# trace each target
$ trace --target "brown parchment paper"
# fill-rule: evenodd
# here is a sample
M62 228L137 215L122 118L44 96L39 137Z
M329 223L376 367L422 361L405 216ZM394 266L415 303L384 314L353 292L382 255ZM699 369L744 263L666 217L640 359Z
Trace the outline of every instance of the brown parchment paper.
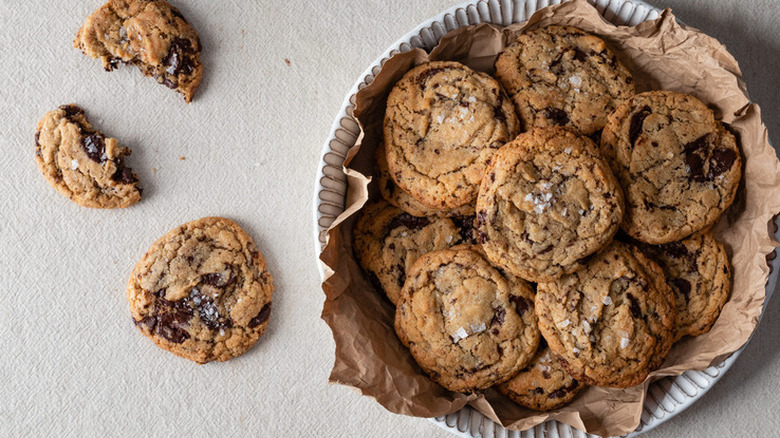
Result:
M321 257L327 277L322 286L326 296L322 317L332 330L337 350L330 382L351 386L396 413L424 417L442 416L470 404L484 415L510 429L525 430L552 418L587 432L602 435L620 435L633 431L639 424L647 386L662 376L678 375L689 369L701 370L719 362L745 344L759 321L769 271L764 258L776 245L767 227L772 217L780 211L780 162L770 144L757 105L750 103L737 63L721 43L697 30L679 24L668 9L658 19L632 27L616 26L606 22L586 0L576 0L538 11L528 22L507 27L485 24L458 29L445 36L430 54L418 49L390 58L372 83L357 93L355 114L364 132L349 153L344 169L349 183L346 210L334 223L328 233L328 241ZM393 84L413 66L429 60L457 60L479 71L492 72L497 54L521 31L551 24L567 24L600 35L634 74L638 92L659 88L693 94L709 105L739 138L745 160L743 181L735 203L715 227L717 237L726 244L732 261L734 274L732 295L710 333L681 341L672 350L663 367L652 373L643 384L627 389L589 387L569 405L551 413L539 413L519 407L493 390L471 395L452 393L427 379L393 331L394 307L367 281L352 254L351 230L355 214L370 197L379 196L369 183L373 172L374 152L381 135L386 98Z

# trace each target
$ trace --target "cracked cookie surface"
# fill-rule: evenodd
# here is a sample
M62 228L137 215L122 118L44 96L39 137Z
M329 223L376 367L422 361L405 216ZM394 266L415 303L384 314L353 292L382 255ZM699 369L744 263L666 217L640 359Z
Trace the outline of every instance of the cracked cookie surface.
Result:
M626 210L621 228L634 239L651 244L662 244L682 239L714 223L735 198L741 175L742 158L735 137L725 129L706 105L693 96L667 91L653 91L636 95L610 115L601 137L601 151L612 167L623 188L626 199Z
M677 339L687 336L695 336L708 332L717 319L730 294L731 288L731 271L729 259L724 247L711 232L697 233L682 241L661 245L645 245L641 248L662 267L668 284L674 293L678 318L677 331Z
M582 266L584 259L608 244L619 227L623 212L623 198L621 189L608 164L601 156L595 144L589 139L563 128L550 127L535 129L520 135L497 152L481 184L477 204L477 217L476 226L479 239L490 260L508 271L529 281L551 281Z
M408 271L419 256L427 252L443 249L468 241L470 236L468 229L459 228L458 223L449 218L432 216L415 217L383 201L378 201L364 207L353 231L354 239L354 252L367 274L376 285L380 286L392 303L396 304L407 276Z
M533 307L533 292L530 286L521 279L504 274L490 265L477 247L460 247L451 249L431 252L420 257L411 268L396 310L395 327L399 338L409 349L415 360L433 381L452 391L473 393L510 379L531 360L538 347L539 333Z
M629 387L641 383L650 371L658 368L666 358L675 338L676 319L673 294L666 283L662 269L633 246L615 241L590 260L585 268L563 277L554 282L538 284L535 305L540 330L553 352L559 356L563 366L574 378L587 384L614 387Z
M95 208L124 208L136 203L142 198L136 174L124 164L124 158L130 154L130 149L120 146L116 139L105 136L91 126L83 110L75 105L63 105L56 110L48 112L38 124L36 134L36 150L35 159L43 175L54 188L81 206Z
M273 287L271 274L267 270L265 261L252 239L232 220L216 217L209 217L190 222L173 229L154 243L132 271L127 288L127 295L133 320L140 331L163 349L201 364L212 361L224 361L241 355L251 348L266 329L270 315Z
M511 102L496 80L484 73L476 72L457 62L433 62L417 66L408 72L394 86L388 98L384 122L384 137L387 161L391 176L398 186L426 206L438 209L453 209L473 202L486 167L495 151L519 133L519 123Z
M572 377L568 374L543 340L542 339L539 349L530 364L510 380L494 387L497 391L523 407L539 411L548 411L556 409L568 403L586 386Z
M201 81L203 67L199 57L202 47L197 33L178 10L163 0L110 0L88 17L74 40L74 46L90 57L100 59L105 70L110 71L121 63L135 64L146 76L153 77L160 83L183 94L186 102L190 102Z
M475 205L469 204L449 210L442 210L429 207L419 202L412 196L397 186L390 175L384 145L380 144L376 151L377 169L377 180L382 197L389 203L397 207L414 216L420 217L436 215L437 216L456 217L475 216Z
M634 93L633 79L630 73L607 47L603 40L574 27L564 26L551 26L522 33L500 54L496 62L496 76L512 98L519 116L526 129L548 126L568 126L588 136L605 126L607 115Z

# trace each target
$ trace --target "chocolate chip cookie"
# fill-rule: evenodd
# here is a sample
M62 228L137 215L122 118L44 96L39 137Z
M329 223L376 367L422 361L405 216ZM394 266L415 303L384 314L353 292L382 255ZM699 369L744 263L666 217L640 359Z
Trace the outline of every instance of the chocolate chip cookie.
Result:
M376 151L377 169L377 180L382 197L389 203L414 216L420 217L429 216L435 216L458 217L469 216L473 217L475 214L475 205L469 204L450 210L442 210L429 207L421 203L409 194L396 185L389 173L384 145L380 144Z
M186 102L190 102L201 81L203 67L199 58L202 47L197 33L178 10L163 0L110 0L89 16L75 38L74 46L90 57L100 59L105 70L111 71L121 63L135 64L147 76L153 77L160 83L183 94Z
M427 252L447 248L462 243L469 236L466 229L463 236L459 227L449 218L433 216L415 217L383 201L379 201L365 206L354 228L354 251L362 266L373 282L383 290L392 303L396 304L407 276L408 270L419 256Z
M476 72L458 62L442 62L423 63L409 71L394 86L388 98L384 122L384 139L390 175L398 186L426 206L438 209L453 209L473 202L486 167L495 151L519 132L519 123L512 104L496 80L483 73Z
M615 241L589 261L585 268L562 277L554 282L538 284L535 304L541 332L553 352L559 356L562 365L574 378L587 384L614 387L628 387L641 383L650 371L660 366L667 356L675 337L675 319L674 296L665 281L662 269L633 246Z
M677 330L677 339L686 336L695 336L708 332L718 317L729 296L731 289L731 270L728 256L722 244L716 240L711 232L696 233L685 240L662 245L645 245L641 248L663 268L667 282L675 295L678 319Z
M133 320L140 331L163 349L201 364L212 361L224 361L241 355L251 348L267 328L271 309L273 287L271 274L267 270L265 261L252 240L235 222L225 218L208 217L184 224L174 229L155 242L135 267L128 282L127 295Z
M56 110L48 112L38 124L35 136L36 142L35 159L43 175L54 188L81 206L96 208L123 208L134 204L141 199L141 191L136 174L124 163L125 157L130 154L130 149L120 146L117 140L106 136L92 127L82 109L75 105L63 105Z
M499 56L496 62L496 76L512 98L519 116L526 129L549 126L568 126L588 136L605 126L607 115L634 93L634 86L631 74L608 48L602 39L576 28L567 26L551 26L521 33Z
M522 280L502 273L494 267L476 250L460 247L451 249L431 252L420 257L410 269L396 310L395 325L398 336L409 349L415 360L433 381L452 391L463 392L474 392L508 380L531 360L538 346L539 334L533 308L533 290Z
M551 351L543 339L536 355L528 366L507 382L498 385L494 388L502 394L521 406L538 411L548 411L556 409L569 403L580 391L585 385L572 377L564 370L557 358Z
M741 176L742 159L735 137L716 120L713 113L704 103L692 96L668 91L653 91L636 95L610 115L601 137L601 152L609 161L625 192L626 210L621 228L634 239L651 244L662 244L682 239L713 224L721 214L734 200Z
M621 189L608 164L601 156L596 145L589 139L564 128L549 127L535 129L522 134L499 150L494 156L480 187L477 203L477 233L488 258L496 265L529 281L551 281L582 266L586 258L608 244L620 226L623 212L623 198Z

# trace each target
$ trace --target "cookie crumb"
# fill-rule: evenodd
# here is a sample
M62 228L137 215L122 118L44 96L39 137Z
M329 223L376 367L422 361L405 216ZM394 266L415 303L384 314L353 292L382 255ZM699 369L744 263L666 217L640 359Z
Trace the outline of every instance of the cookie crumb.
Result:
M185 156L181 156L180 155L179 160L182 161L186 160L186 157Z
M291 61L287 58L285 58L284 61L287 66L291 66Z

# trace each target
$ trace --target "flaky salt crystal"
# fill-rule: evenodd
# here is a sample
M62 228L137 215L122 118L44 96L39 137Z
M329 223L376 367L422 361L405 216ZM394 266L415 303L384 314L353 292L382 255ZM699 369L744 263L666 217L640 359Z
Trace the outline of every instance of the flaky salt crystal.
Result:
M621 345L621 349L624 349L628 346L630 342L628 338L624 337L622 337L620 347Z
M602 300L603 304L606 305L611 305L613 302L610 296L606 295Z
M566 319L556 324L557 327L560 328L564 328L570 325L571 323L572 322L568 319Z
M77 160L75 159L74 158L71 162L71 170L75 170L78 169L79 165Z
M451 337L454 343L458 343L459 341L468 337L468 333L466 331L463 327L460 327L455 334L452 334Z

